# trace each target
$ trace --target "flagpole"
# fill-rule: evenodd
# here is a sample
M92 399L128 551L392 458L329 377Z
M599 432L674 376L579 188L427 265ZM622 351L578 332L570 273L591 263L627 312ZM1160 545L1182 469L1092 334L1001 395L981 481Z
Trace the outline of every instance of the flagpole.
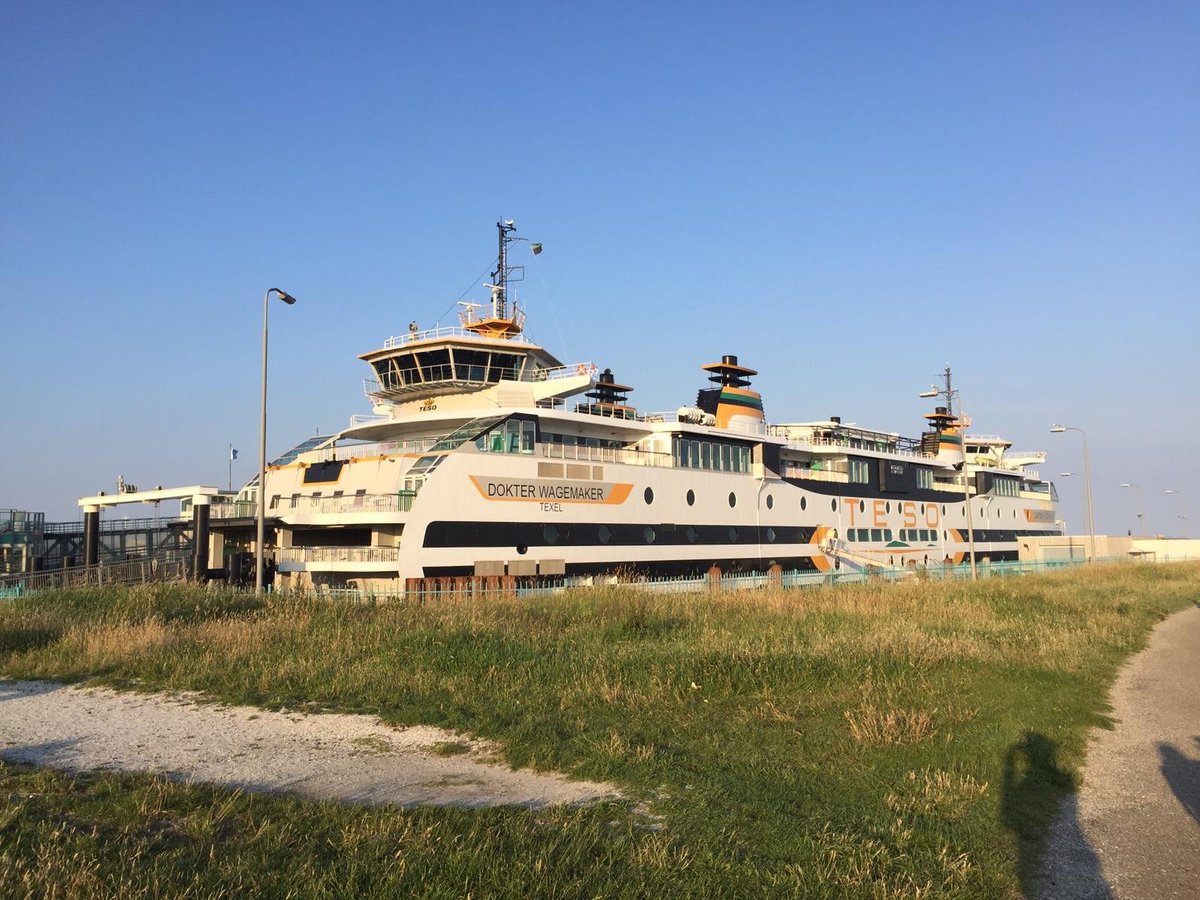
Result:
M228 464L229 470L227 490L231 491L232 487L232 471L233 451L232 444L229 444Z

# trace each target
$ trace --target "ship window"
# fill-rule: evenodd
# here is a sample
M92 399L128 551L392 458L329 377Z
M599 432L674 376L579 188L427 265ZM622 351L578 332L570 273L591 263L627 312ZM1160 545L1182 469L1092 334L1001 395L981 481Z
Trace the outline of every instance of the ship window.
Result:
M711 445L707 442L702 442L700 449L701 468L708 469L712 468L711 453Z
M893 533L892 529L884 529L884 540L890 543L893 539Z
M775 542L776 538L776 533L774 529L769 526L766 530L766 536L768 542Z
M612 536L612 530L607 525L601 525L598 530L598 536L601 543L608 544Z
M837 500L836 498L831 500L831 510L835 512L837 511Z
M730 507L732 508L736 506L737 499L734 492L730 492L728 496L728 502Z
M870 539L875 542L882 541L882 529L874 528L870 530Z
M806 510L807 504L805 497L801 497L800 502L800 508L802 511Z
M773 508L774 503L772 495L768 495L766 499L766 506L769 510Z
M695 502L695 494L693 490L689 489L686 495L686 501L689 506L693 506Z
M277 508L280 499L280 495L273 495L268 508L273 509Z
M644 500L647 505L653 504L654 494L652 488L648 487L644 490Z
M559 536L559 531L555 525L551 524L546 524L543 529L543 536L548 545L557 543Z
M699 468L699 455L700 451L698 442L689 440L687 441L688 459L688 465L693 468Z
M885 504L885 511L888 515L891 511L890 501Z
M522 421L520 424L521 442L521 453L530 454L534 452L534 447L536 431L534 422L529 421Z
M643 530L644 539L647 544L651 544L655 542L656 538L656 533L653 527L647 525Z
M525 555L528 550L528 546L525 544L519 544L516 546L516 550L519 555Z
M731 543L737 543L739 535L736 528L732 527L728 529L728 536Z
M297 507L299 498L300 497L299 493L294 493L290 499L290 505L293 510Z
M866 501L860 500L859 504L859 508L860 512L865 512L865 502Z
M849 462L849 475L848 480L852 483L869 483L870 479L870 468L869 463L865 460L850 459Z
M732 461L733 449L728 445L721 445L721 451L722 471L732 471L733 467Z
M689 543L695 543L698 537L697 531L693 526L688 526L686 530L686 537Z
M916 479L918 488L932 489L933 485L933 475L932 470L926 467L916 467Z

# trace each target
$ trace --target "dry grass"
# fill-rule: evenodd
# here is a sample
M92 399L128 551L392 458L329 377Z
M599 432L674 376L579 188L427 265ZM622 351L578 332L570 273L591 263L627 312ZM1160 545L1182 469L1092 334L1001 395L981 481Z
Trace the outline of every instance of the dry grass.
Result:
M88 678L207 693L228 702L374 713L394 723L437 725L489 739L506 761L619 782L631 797L645 797L665 831L645 834L638 815L551 811L532 818L511 812L356 817L295 807L237 806L237 816L197 807L179 787L137 788L141 806L119 814L123 838L86 837L122 795L106 792L78 832L54 832L63 816L40 800L0 802L0 895L84 896L97 883L129 885L125 895L234 895L284 879L300 894L386 896L388 888L432 884L432 895L663 896L979 897L1017 894L1017 840L1071 779L1018 795L1001 789L1006 755L1030 733L1039 734L1065 772L1078 764L1089 727L1101 720L1105 692L1121 659L1141 645L1154 621L1196 599L1200 565L1114 566L968 584L927 582L672 596L601 587L557 597L435 605L350 606L304 598L254 598L159 589L49 596L0 605L0 673L19 677ZM201 856L217 845L253 869L214 870ZM291 880L293 861L306 851L308 883ZM203 874L206 894L181 875L190 865ZM171 855L174 840L200 855Z

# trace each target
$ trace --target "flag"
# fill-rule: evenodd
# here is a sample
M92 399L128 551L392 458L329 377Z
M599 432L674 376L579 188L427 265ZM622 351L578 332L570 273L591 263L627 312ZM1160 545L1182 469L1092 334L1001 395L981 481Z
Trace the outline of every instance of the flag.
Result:
M531 249L534 255L538 255L542 252L543 246L541 243L531 243Z
M231 447L230 450L230 461L236 460L238 456L238 451Z

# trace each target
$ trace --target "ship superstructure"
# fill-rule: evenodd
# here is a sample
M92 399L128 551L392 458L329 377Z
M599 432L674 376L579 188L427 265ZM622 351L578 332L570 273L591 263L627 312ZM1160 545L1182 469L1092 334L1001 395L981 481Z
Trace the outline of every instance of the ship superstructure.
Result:
M628 398L635 389L589 361L563 362L524 336L525 314L510 293L515 226L499 222L499 251L487 305L464 304L458 327L422 329L416 325L360 357L373 369L365 390L375 413L326 438L306 442L270 464L261 498L275 527L274 557L283 586L351 587L400 594L409 579L442 576L585 576L609 573L698 574L707 571L818 570L880 566L911 567L964 561L972 542L977 560L1015 559L1021 537L1058 534L1053 485L1028 468L1040 454L1012 454L1006 440L962 433L960 416L943 406L928 415L927 433L911 439L830 419L770 426L752 380L757 373L732 355L702 366L710 386L699 390L695 403L670 413L641 414ZM259 500L254 482L242 491L241 500Z

